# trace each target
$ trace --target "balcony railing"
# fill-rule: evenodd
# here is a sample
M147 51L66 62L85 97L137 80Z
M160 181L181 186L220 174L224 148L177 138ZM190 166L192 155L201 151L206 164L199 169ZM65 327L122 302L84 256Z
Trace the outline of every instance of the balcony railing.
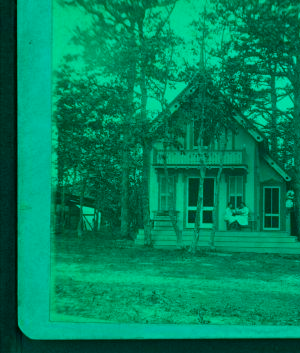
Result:
M205 151L201 152L194 150L187 150L181 151L176 150L172 151L167 151L167 156L166 161L167 165L182 166L195 166L204 164L210 166L219 165L222 163L224 166L245 165L244 150L239 150L217 151ZM164 151L156 150L154 156L153 164L157 166L164 166Z

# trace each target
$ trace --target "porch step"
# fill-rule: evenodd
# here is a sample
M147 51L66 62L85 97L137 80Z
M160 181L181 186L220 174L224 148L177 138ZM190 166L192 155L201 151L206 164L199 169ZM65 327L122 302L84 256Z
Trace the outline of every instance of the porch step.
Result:
M288 234L288 233L284 231L272 232L268 232L248 231L243 230L239 231L216 231L216 236L221 237L219 236L230 237L235 237L239 236L246 237L256 237L263 238L270 237L275 238L286 237L293 238L297 239L297 237L292 236ZM184 236L192 236L195 232L191 229L189 229L183 231ZM210 230L201 230L200 232L203 236L208 235L210 235Z
M274 233L268 232L216 232L215 241L215 247L219 250L238 252L276 253L296 254L300 254L300 242L298 242L296 237L288 235L286 232L278 232ZM155 247L168 249L177 248L177 239L173 228L163 228L163 230L159 230L153 229L152 234L152 239ZM198 248L208 248L210 244L210 230L202 230L198 244ZM191 243L193 238L193 230L184 230L183 235L183 244L188 247ZM143 231L140 231L136 240L136 244L140 245L144 244L144 236Z
M154 229L159 228L172 227L172 223L169 219L168 221L154 221Z
M287 254L291 254L300 255L300 248L298 247L289 247L291 248L285 247L277 247L279 248L271 247L237 247L221 246L217 246L216 248L221 251L235 252L260 253L266 253Z
M266 248L270 247L275 248L298 248L300 251L300 244L295 242L290 242L282 241L278 242L260 241L241 241L235 240L229 241L225 241L222 239L215 239L214 244L219 247L229 247L233 248L238 247L238 248L245 247ZM162 238L153 237L152 239L155 245L159 246L165 244L171 244L177 245L177 237L168 237ZM209 246L210 242L210 238L203 238L198 240L198 245ZM187 245L191 244L192 239L188 240L184 238L183 243Z
M269 234L267 235L258 235L258 233L252 233L248 233L244 234L242 233L230 234L226 235L223 233L216 233L215 241L232 242L253 242L257 243L261 242L266 243L297 243L297 239L296 237L283 234L275 236ZM154 229L152 232L152 237L156 240L177 238L176 237L174 230L166 229L162 230L158 230ZM183 233L183 241L191 241L193 238L193 233ZM200 234L200 239L207 241L211 240L209 232L204 234Z

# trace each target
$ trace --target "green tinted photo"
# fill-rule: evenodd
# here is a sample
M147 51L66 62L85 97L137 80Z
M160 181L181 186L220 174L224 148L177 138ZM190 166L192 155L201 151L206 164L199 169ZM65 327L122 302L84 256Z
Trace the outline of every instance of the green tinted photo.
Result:
M299 296L300 288L300 8L299 0L200 0L53 0L52 95L52 181L50 322L199 325L280 326L298 326L300 322Z

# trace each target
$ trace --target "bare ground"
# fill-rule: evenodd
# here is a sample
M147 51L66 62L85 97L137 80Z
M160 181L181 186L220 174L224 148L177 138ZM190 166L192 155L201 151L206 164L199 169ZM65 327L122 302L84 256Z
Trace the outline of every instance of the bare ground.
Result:
M219 253L199 251L194 257L184 250L161 250L138 247L128 244L121 245L113 241L104 241L96 237L87 237L79 239L75 237L57 236L52 245L52 263L51 272L53 286L51 308L51 319L55 321L104 322L115 323L202 324L265 325L300 325L299 295L300 291L300 255Z

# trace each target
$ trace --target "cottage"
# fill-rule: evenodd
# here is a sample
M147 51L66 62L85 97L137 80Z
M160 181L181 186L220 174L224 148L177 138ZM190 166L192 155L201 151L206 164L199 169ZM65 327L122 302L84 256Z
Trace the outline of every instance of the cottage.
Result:
M182 239L183 245L188 246L192 241L197 205L199 182L199 170L204 160L207 167L203 187L203 204L201 216L201 233L198 247L208 247L212 224L214 206L216 216L215 223L216 231L215 246L220 249L238 251L300 253L300 244L295 237L291 235L290 224L290 213L286 206L286 196L291 178L274 158L270 155L266 146L266 139L255 127L248 123L245 117L238 110L232 109L231 116L232 122L222 133L227 141L225 145L221 143L222 135L218 140L208 144L202 136L201 152L197 142L197 129L191 121L185 125L186 133L181 142L184 149L168 149L165 162L162 143L156 143L151 152L150 188L150 211L153 222L152 237L153 245L157 247L176 247L177 239L168 212L170 208L170 200L174 200L177 226L182 230ZM236 209L243 200L249 209L249 223L240 231L228 230L224 219L226 206L229 201ZM197 85L192 83L170 104L169 108L171 115L180 113L181 102L197 97ZM216 177L222 163L219 192L216 201ZM143 231L139 231L136 244L144 244ZM166 164L168 169L168 182L166 182L165 172Z

